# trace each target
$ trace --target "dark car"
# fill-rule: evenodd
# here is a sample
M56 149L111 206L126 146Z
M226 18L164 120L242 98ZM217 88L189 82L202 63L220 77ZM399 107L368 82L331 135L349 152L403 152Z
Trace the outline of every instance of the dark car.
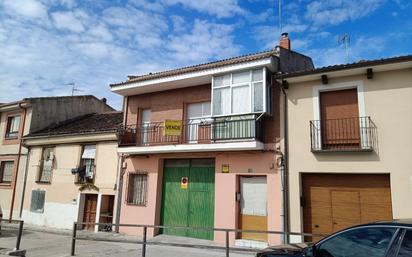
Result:
M270 247L257 253L256 257L349 257L412 257L412 219L410 220L395 220L388 222L378 222L351 227L333 234L312 245L308 244L292 244L279 247Z

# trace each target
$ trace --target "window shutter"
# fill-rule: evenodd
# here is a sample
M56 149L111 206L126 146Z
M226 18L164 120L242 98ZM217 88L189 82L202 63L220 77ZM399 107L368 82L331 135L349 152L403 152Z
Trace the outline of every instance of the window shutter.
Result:
M84 149L82 156L83 159L95 159L96 147L96 145L86 145L85 144Z
M31 205L30 210L33 212L37 212L42 213L44 212L45 196L45 191L37 189L38 190L32 190L31 203Z

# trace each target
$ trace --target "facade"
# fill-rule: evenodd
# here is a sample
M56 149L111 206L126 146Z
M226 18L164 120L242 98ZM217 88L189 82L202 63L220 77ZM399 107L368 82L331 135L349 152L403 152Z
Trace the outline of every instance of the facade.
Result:
M122 156L121 197L121 213L119 222L126 224L150 224L172 226L207 227L261 230L283 230L281 171L279 161L282 155L280 151L280 112L278 107L281 101L279 88L272 84L272 76L279 71L289 72L314 69L310 58L283 48L279 47L270 51L169 71L139 76L130 76L128 81L112 85L112 91L124 96L124 128L120 133L118 153ZM229 243L238 245L275 244L280 242L280 236L247 233L239 234L232 233ZM207 239L221 243L225 242L225 234L220 232L163 229L159 231L149 230L150 237L160 233ZM120 232L131 234L141 234L141 229L121 228ZM286 35L282 35L284 40L290 43Z
M412 158L412 136L410 132L412 128L412 56L401 57L322 68L311 71L284 75L278 78L287 89L287 119L290 189L290 223L292 231L322 234L328 234L355 224L395 218L411 218L412 207L409 203L412 195ZM291 240L300 241L300 237Z
M121 112L108 112L97 114L89 114L78 117L27 135L23 138L24 144L29 150L29 157L22 217L26 223L47 227L71 229L74 221L85 222L95 222L112 223L115 212L115 198L118 166L117 149L117 130L122 123L123 116ZM99 231L111 231L111 227L102 227L85 225L84 229Z
M114 110L103 101L98 99L93 96L75 96L73 97L59 97L27 98L17 102L5 103L0 105L0 189L0 208L4 218L17 218L21 217L22 211L22 200L24 197L24 190L23 190L28 149L20 142L23 136L48 126L55 123L88 113L107 111Z

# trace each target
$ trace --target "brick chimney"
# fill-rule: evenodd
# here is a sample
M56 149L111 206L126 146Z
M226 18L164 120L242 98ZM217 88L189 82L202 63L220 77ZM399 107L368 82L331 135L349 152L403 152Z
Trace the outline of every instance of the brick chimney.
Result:
M286 49L291 50L291 44L290 39L288 35L288 33L282 33L280 38L279 45L281 47Z

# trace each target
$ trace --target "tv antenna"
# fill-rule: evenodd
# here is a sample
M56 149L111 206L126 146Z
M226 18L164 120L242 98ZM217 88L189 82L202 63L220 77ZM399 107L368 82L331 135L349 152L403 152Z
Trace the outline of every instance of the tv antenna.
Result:
M338 39L338 43L341 45L344 45L346 58L346 63L349 63L349 49L350 37L347 33L343 33L345 34L340 35Z
M84 90L79 89L75 87L75 83L73 82L67 84L65 85L70 85L72 86L71 95L72 96L74 96L75 92L84 92Z

